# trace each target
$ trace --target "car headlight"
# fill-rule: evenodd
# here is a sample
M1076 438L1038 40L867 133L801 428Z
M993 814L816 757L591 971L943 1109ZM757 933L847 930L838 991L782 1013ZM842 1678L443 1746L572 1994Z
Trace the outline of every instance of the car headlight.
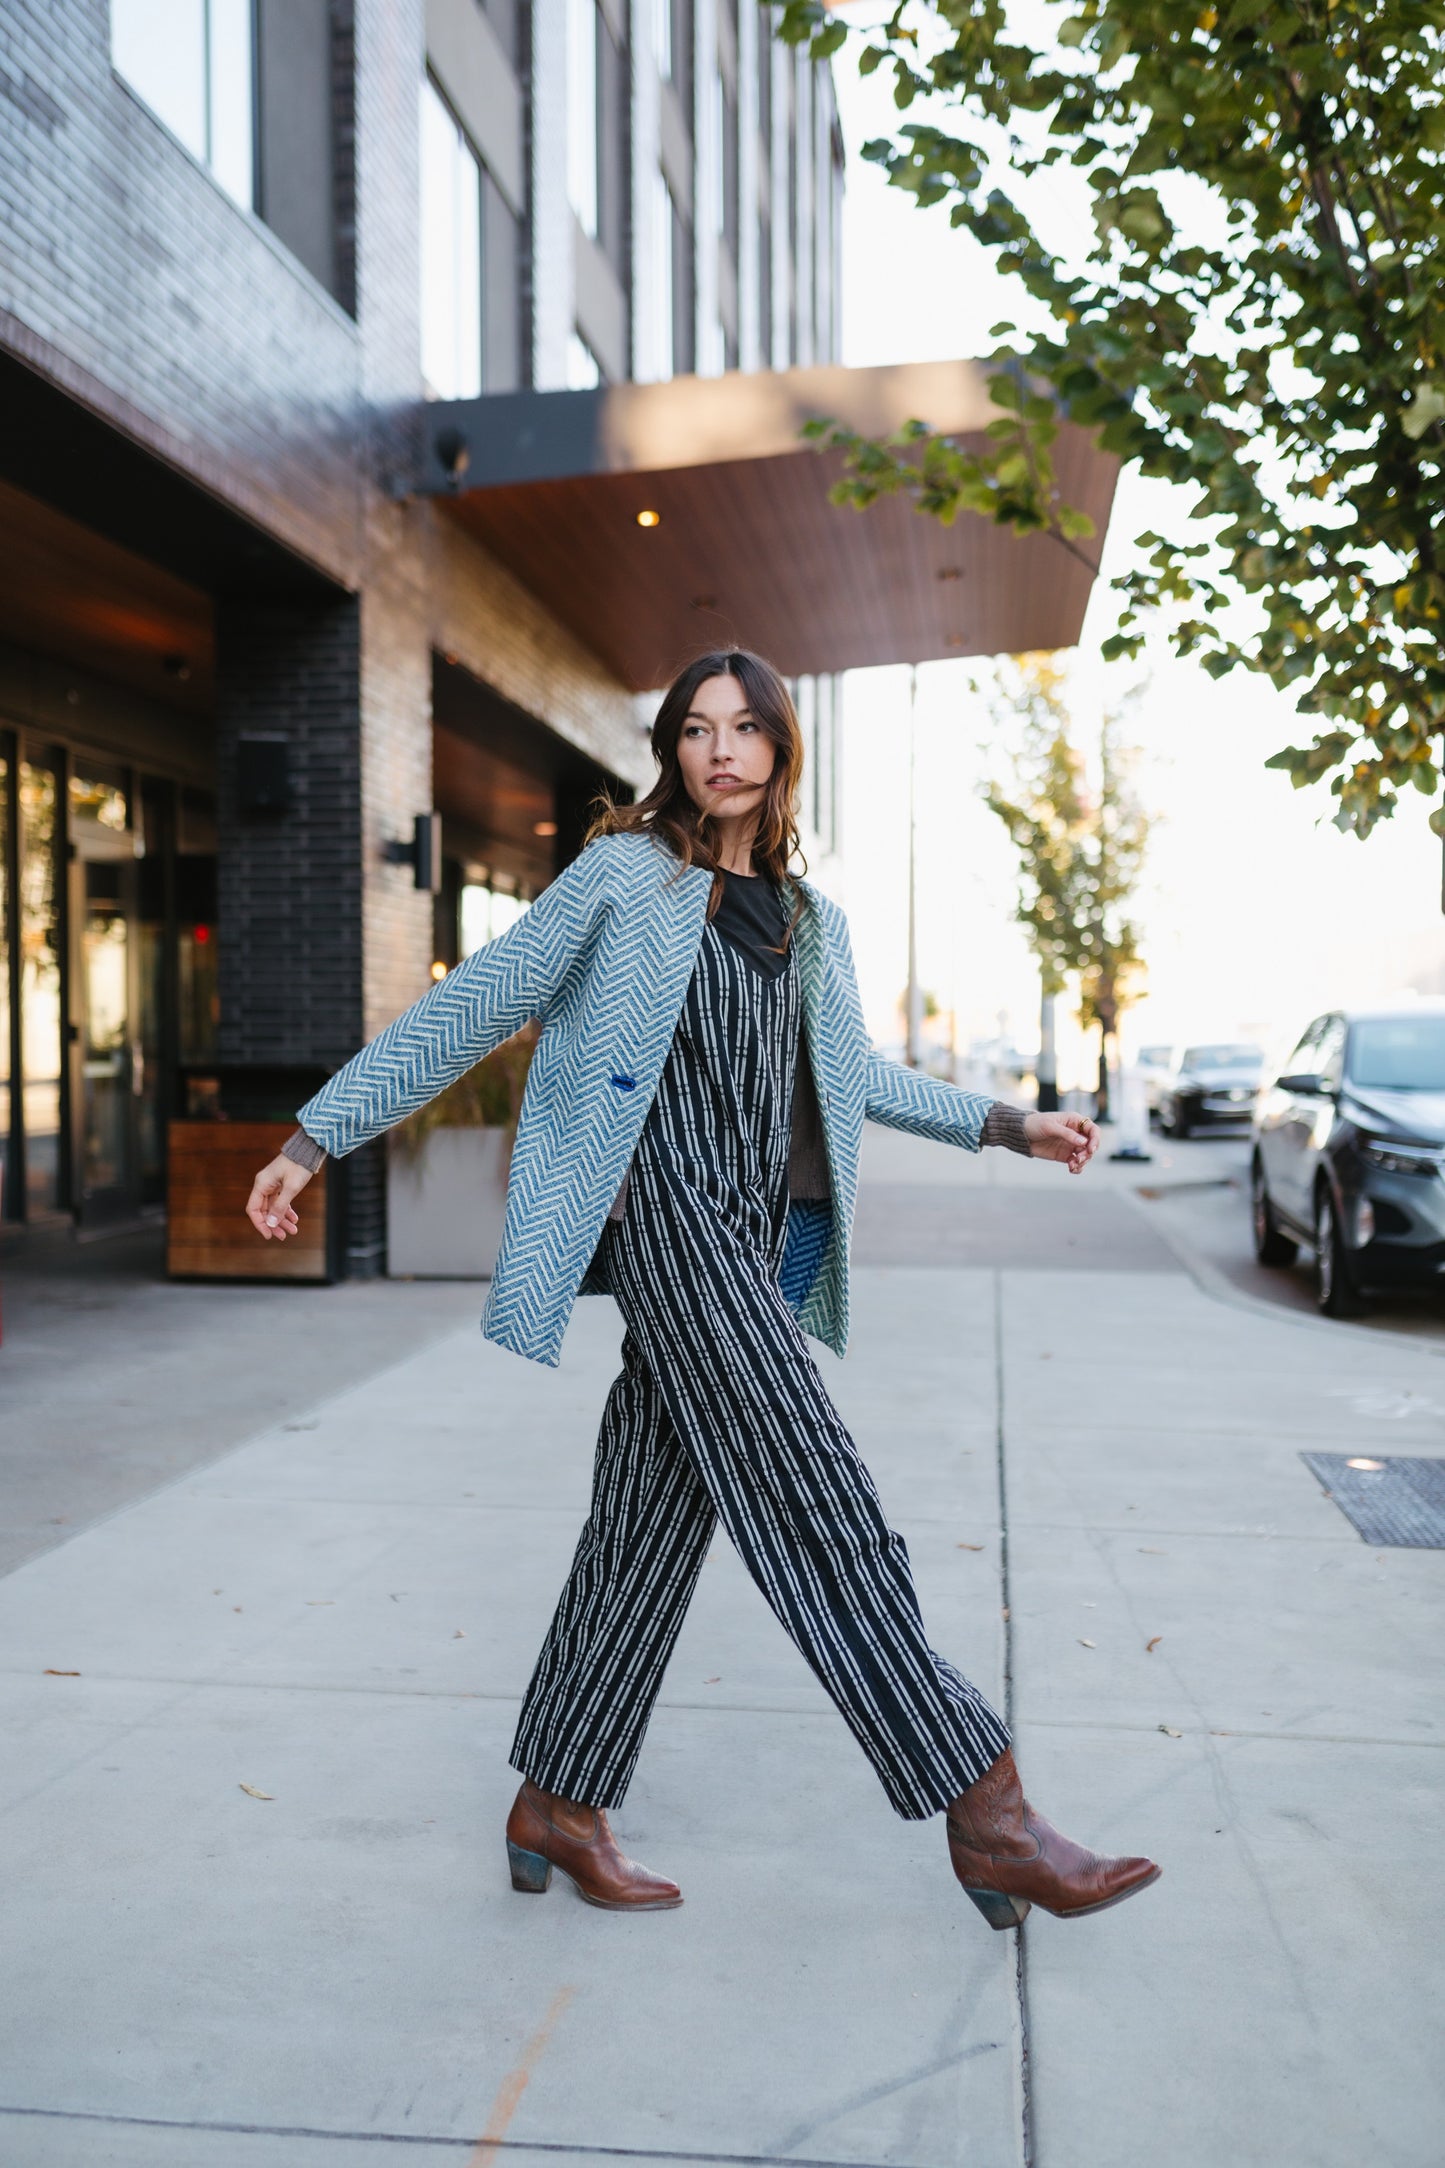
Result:
M1362 1158L1369 1164L1391 1173L1430 1176L1440 1171L1443 1157L1438 1150L1380 1139L1362 1140L1360 1148Z

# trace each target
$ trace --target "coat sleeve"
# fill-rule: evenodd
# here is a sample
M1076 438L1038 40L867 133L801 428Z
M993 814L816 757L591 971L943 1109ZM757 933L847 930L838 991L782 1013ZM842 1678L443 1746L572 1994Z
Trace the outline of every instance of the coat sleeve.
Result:
M532 1019L542 1016L587 941L602 906L606 842L591 845L501 937L467 957L353 1057L297 1113L303 1132L333 1156L345 1156L420 1108Z
M868 1055L866 1118L889 1127L977 1152L982 1145L984 1125L994 1101L895 1062L870 1047Z
M866 1065L865 1116L882 1125L978 1152L986 1120L994 1101L907 1067L878 1053L869 1043L858 990L846 918L835 905L823 905L833 966L840 977L834 982L856 1030Z

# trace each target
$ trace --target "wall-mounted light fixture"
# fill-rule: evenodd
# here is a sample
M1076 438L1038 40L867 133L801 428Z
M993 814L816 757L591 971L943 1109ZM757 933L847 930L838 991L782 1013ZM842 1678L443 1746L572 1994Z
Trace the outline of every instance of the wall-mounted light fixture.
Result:
M660 523L660 513L649 507L638 511L636 515L636 524L645 529L656 528Z
M387 863L412 866L414 875L414 886L435 895L441 891L442 867L441 815L434 811L415 815L411 842L393 838L383 846L383 855Z
M447 478L449 489L458 490L470 464L470 449L466 436L457 428L448 428L439 433L434 444L436 456Z

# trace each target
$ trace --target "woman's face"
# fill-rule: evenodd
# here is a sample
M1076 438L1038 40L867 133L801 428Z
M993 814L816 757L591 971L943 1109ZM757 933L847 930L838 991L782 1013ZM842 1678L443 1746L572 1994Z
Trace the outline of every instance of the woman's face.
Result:
M677 756L685 787L695 806L718 821L755 820L762 809L765 788L772 774L779 749L751 714L742 684L731 675L718 675L704 681L697 690L678 737Z

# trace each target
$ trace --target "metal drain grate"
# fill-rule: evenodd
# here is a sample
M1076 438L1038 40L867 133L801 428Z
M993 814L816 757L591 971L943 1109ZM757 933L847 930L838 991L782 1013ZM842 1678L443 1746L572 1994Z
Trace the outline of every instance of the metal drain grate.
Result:
M1377 1547L1445 1548L1445 1458L1350 1456L1305 1451L1301 1457L1368 1546Z

